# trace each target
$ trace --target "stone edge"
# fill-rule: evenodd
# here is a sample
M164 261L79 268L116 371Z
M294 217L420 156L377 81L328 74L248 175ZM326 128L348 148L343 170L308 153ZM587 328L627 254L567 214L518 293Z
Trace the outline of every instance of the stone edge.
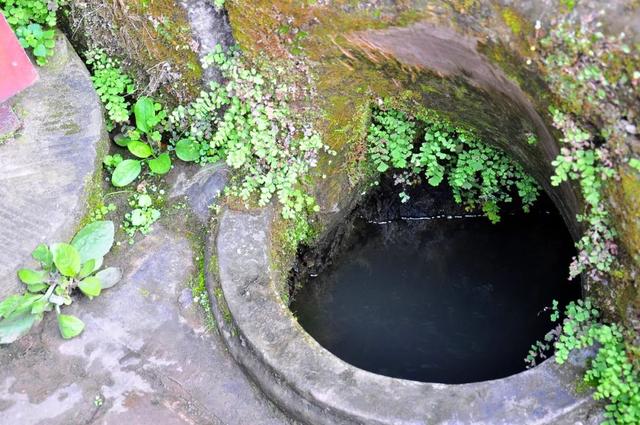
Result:
M559 424L576 415L584 416L597 422L599 414L593 414L594 406L590 393L575 395L573 389L582 369L580 358L560 368L550 359L533 369L502 379L462 385L447 385L415 382L386 377L363 371L342 361L324 349L308 336L281 302L269 272L262 271L263 282L250 281L234 282L230 274L230 264L243 255L241 251L254 249L261 256L268 259L270 230L272 212L268 210L251 213L224 210L220 216L219 227L210 233L206 249L206 278L215 318L222 338L236 361L258 386L275 404L298 420L310 424L430 424L469 423L486 424L511 423L515 420L520 424ZM250 298L257 296L265 303L267 314L259 319L280 333L293 334L299 343L295 348L302 350L298 358L330 360L331 367L314 371L328 376L310 379L305 373L291 374L292 359L287 346L277 349L252 335L251 323L246 320L251 303L242 301L250 291ZM228 236L239 231L241 227L233 223L233 216L240 224L257 218L264 221L265 239L258 243L243 236L236 247ZM547 411L532 418L522 414L532 403L529 393L511 394L503 391L513 388L527 388L527 384L534 381L544 382L547 387L535 388L534 400L544 400ZM445 411L445 415L434 414L432 408L448 398L462 404L467 400L472 400L462 418L457 416L456 409ZM343 376L357 377L348 393L340 394L340 388L325 385ZM389 392L356 404L349 398L365 389ZM492 389L513 397L497 406ZM265 296L250 290L251 284L268 288ZM415 400L425 400L424 406L416 408ZM554 391L563 397L549 398ZM406 415L395 415L389 412L407 412ZM231 292L244 293L240 298ZM416 410L423 410L424 415L416 414ZM403 408L403 401L412 404Z

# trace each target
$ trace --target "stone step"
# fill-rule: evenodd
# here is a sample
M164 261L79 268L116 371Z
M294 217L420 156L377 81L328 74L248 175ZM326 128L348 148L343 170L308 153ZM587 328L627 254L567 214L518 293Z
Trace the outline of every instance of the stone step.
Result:
M21 123L21 129L0 145L0 258L0 299L23 289L16 276L17 270L29 264L30 253L41 242L67 241L73 235L86 210L86 202L93 177L100 169L99 152L104 149L108 140L104 125L101 102L93 87L88 71L65 37L58 33L55 54L47 66L39 68L40 81L9 101Z

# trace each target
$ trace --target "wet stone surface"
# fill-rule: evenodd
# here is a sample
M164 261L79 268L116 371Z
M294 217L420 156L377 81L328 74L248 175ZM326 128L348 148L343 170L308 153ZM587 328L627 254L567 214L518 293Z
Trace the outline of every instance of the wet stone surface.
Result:
M376 223L356 219L356 229L339 251L333 265L320 273L297 282L302 285L291 307L299 322L322 346L349 363L372 372L404 379L454 384L501 378L526 369L524 360L532 343L543 338L553 325L544 310L555 299L563 306L580 295L579 282L567 283L567 268L573 252L571 239L558 216L537 211L527 215L522 213L504 217L500 223L493 225L484 217L456 218L452 216Z
M206 165L202 167L196 166L186 166L178 165L176 170L170 177L173 187L170 194L172 198L184 196L186 201L196 215L201 221L205 221L211 213L211 207L221 195L228 180L229 174L229 170L224 163L218 163Z
M218 335L207 330L201 309L194 301L189 284L196 271L193 252L188 240L158 225L152 233L132 246L122 247L105 260L105 264L121 266L124 272L123 281L94 300L80 299L65 310L85 320L86 329L80 337L66 342L59 336L54 316L50 315L27 336L10 346L0 348L0 423L28 425L116 424L157 425L190 424L213 425L280 425L289 423L286 418L261 396L230 357Z
M0 104L0 143L4 141L10 137L20 126L20 122L16 115L8 104Z
M0 144L0 197L2 204L0 211L0 278L0 299L21 288L16 275L17 269L28 265L29 255L38 243L66 240L72 236L79 219L85 214L89 183L99 165L98 152L101 144L106 142L101 105L84 65L63 36L59 35L56 45L56 53L48 67L40 69L40 81L12 99L13 110L22 123L22 129L12 138Z

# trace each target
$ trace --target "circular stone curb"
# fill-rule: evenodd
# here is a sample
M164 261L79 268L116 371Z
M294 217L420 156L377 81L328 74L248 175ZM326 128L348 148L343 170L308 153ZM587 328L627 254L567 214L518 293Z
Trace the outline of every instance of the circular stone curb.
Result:
M523 424L583 425L600 423L600 409L588 392L577 396L574 389L582 370L579 359L573 359L561 367L549 360L534 368L503 379L468 384L452 385L418 382L387 377L364 371L344 362L323 348L304 331L278 296L270 273L269 258L271 211L267 210L251 213L226 210L221 215L217 238L209 240L207 256L207 279L217 323L231 354L270 399L296 419L309 424L369 424L384 425L449 424ZM215 256L210 255L217 250L218 275L214 276Z

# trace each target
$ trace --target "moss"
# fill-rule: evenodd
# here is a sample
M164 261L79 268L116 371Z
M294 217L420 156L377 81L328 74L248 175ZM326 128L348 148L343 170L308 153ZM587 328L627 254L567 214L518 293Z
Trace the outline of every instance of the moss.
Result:
M155 19L159 22L153 31L149 30L140 32L148 53L148 62L144 65L155 66L161 59L170 62L181 75L180 82L189 95L194 96L198 94L200 90L203 71L200 65L198 57L191 47L192 42L190 26L184 8L176 6L175 2L171 0L149 0L147 8L139 7L138 12L142 19Z
M522 31L526 26L526 20L514 10L508 7L504 7L501 12L501 16L504 21L509 27L513 33L517 36L521 35Z
M506 151L514 152L529 172L548 187L549 161L540 154L542 147L528 144L527 137L536 134L536 129L524 118L528 114L502 93L488 93L469 84L462 78L443 78L427 71L406 67L383 55L357 37L356 31L387 28L392 25L404 25L426 17L433 23L445 22L449 26L479 37L478 50L507 75L510 80L522 89L544 120L550 120L546 113L549 106L563 101L550 91L539 69L524 62L534 54L529 47L533 42L533 25L515 9L490 6L471 0L447 2L449 8L436 1L419 11L400 7L382 10L329 7L282 0L257 0L251 9L238 0L229 0L229 15L236 38L249 55L262 55L284 61L292 59L290 42L277 31L284 24L309 33L299 44L304 56L312 66L317 94L313 100L316 111L316 125L326 144L336 152L336 156L324 156L314 171L309 184L327 218L320 216L321 224L331 219L332 213L349 207L343 204L346 193L359 193L358 185L364 185L375 174L361 166L366 149L365 139L370 117L370 107L380 98L390 98L395 107L411 114L436 114ZM620 219L620 233L628 233L625 251L640 253L637 207L631 211L628 205L640 205L637 195L637 179L623 177L617 194L623 215ZM286 224L276 219L272 243L272 266L281 276L291 265L295 252L285 246L284 228ZM617 295L617 300L625 299L621 311L636 301L636 293L624 290ZM622 59L612 64L612 74L635 65ZM625 267L618 278L630 280L629 268ZM471 9L481 9L488 14L468 15ZM491 38L479 28L491 28Z
M81 52L84 48L102 47L113 56L122 60L123 64L136 79L140 90L145 87L153 92L159 85L165 102L173 104L187 100L199 93L202 73L197 54L191 49L192 41L190 28L184 8L177 6L174 0L150 0L146 2L114 2L106 0L89 0L85 8L70 2L66 27L75 29L67 31L73 34L72 40ZM178 80L167 83L166 78L169 73L179 76Z
M295 259L297 248L287 242L287 233L290 223L283 219L277 214L271 224L270 247L270 254L269 258L270 262L270 270L272 274L272 279L275 284L277 292L282 300L289 292L287 283L288 277L288 272L291 268Z
M86 225L91 221L91 213L100 207L104 202L104 194L103 169L102 162L104 157L108 151L110 142L107 136L96 144L96 159L94 164L96 168L93 174L86 179L85 186L85 201L86 209L83 216L80 220L77 229L77 231Z
M197 270L196 274L191 280L190 285L194 302L197 302L201 309L204 317L206 327L209 332L215 330L215 319L213 314L210 300L206 285L205 260L204 249L202 245L198 244L194 249L194 263L196 264Z
M625 170L619 170L620 181L618 185L619 195L623 200L623 204L625 209L624 214L619 217L619 222L621 229L621 238L628 252L633 254L633 260L640 269L640 179L633 172L629 172Z
M613 219L620 243L622 248L618 256L622 267L614 271L611 275L613 281L611 286L616 290L615 301L618 317L628 320L634 313L640 310L640 294L636 285L637 277L640 272L640 218L640 180L631 169L618 168L619 180L609 185L607 189L612 208Z

